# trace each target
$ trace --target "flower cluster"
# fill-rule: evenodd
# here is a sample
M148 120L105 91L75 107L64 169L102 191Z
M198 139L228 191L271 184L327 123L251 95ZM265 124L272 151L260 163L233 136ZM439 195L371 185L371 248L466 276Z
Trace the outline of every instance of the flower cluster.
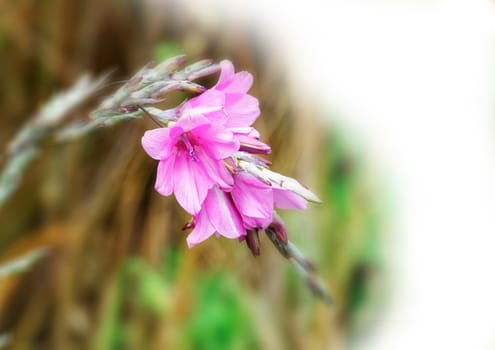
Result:
M142 146L149 156L159 161L155 189L164 196L174 195L181 206L192 216L192 221L185 226L193 229L187 238L187 243L190 248L213 235L239 239L245 238L249 233L267 228L275 219L274 209L304 209L309 201L319 201L318 197L295 180L269 170L269 162L257 155L270 153L270 147L259 139L259 132L251 126L260 114L258 100L247 93L253 83L252 75L247 72L235 72L231 62L226 60L220 63L221 72L217 84L173 110L173 115L167 114L168 121L166 127L146 131L142 139Z

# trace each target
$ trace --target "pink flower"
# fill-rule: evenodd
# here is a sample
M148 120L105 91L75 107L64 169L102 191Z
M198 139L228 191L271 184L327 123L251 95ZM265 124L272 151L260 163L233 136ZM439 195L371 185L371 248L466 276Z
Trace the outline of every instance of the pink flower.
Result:
M235 176L234 182L234 186L231 192L232 199L242 218L244 227L246 229L264 228L271 223L274 206L273 194L271 186L266 184L252 176L242 172L241 172Z
M223 188L228 188L232 186L233 182L232 176L224 165L224 159L230 156L239 149L239 142L234 139L233 133L220 126L214 124L209 120L199 114L195 115L186 115L179 119L177 123L168 128L162 128L146 131L142 139L142 145L146 152L153 158L159 160L155 188L161 195L168 196L173 192L180 205L190 214L198 214L209 190L216 184Z
M252 87L253 78L251 74L245 71L235 73L234 68L231 62L227 60L223 60L220 64L221 68L221 72L218 83L211 89L222 93L225 97L225 101L222 112L226 115L226 119L223 125L228 128L246 127L252 125L260 113L258 100L254 97L246 93ZM212 113L209 117L213 118L215 113Z
M221 125L234 133L241 145L241 150L251 151L254 153L270 153L270 147L259 140L259 133L251 126L258 117L260 113L258 99L246 93L252 86L253 79L251 74L244 71L236 73L232 64L229 60L225 60L220 63L221 71L219 79L216 85L202 94L186 102L181 109L181 114L201 114L217 125Z
M247 93L252 84L252 76L247 72L235 72L231 61L222 61L220 77L216 85L177 108L168 120L169 127L147 131L142 138L142 147L153 158L159 160L155 189L161 194L167 196L173 193L181 206L189 213L193 215L193 220L185 226L193 229L186 239L189 248L214 235L235 239L242 239L250 232L256 233L277 221L274 209L304 209L308 201L317 197L295 180L274 172L268 169L269 162L251 155L255 153L270 153L270 147L259 140L259 132L251 126L260 114L258 100ZM157 110L158 115L164 111Z
M272 221L272 217L274 208L287 209L305 209L307 205L307 201L295 194L274 184L267 184L254 177L243 172L240 172L234 176L234 185L231 192L232 199L242 218L245 229L265 229Z
M142 140L143 149L153 158L159 160L155 189L165 197L173 192L180 205L188 212L194 215L198 213L209 189L216 184L223 188L229 188L233 182L231 175L223 164L223 160L241 148L256 153L270 153L270 147L260 141L258 132L250 126L259 115L258 99L246 94L252 84L252 76L247 72L234 73L233 64L228 61L222 61L220 77L216 85L198 96L189 100L178 109L177 123L169 128L163 128L147 131Z
M230 193L223 191L217 187L210 190L201 211L194 218L194 229L187 238L188 247L191 247L205 240L214 234L224 236L228 238L242 238L247 234L247 230L264 229L272 223L273 219L274 208L289 209L305 209L307 201L287 190L274 185L269 185L246 173L240 172L234 176L234 184Z
M187 243L190 248L199 243L205 240L214 234L223 236L229 238L238 238L245 235L245 230L242 224L242 219L234 206L228 193L217 187L210 189L204 202L202 210L194 217L194 228L187 238Z

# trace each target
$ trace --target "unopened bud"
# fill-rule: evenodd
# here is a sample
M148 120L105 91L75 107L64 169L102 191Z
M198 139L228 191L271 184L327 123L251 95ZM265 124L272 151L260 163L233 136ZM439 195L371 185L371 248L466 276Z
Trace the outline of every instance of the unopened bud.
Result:
M183 232L184 230L193 229L195 226L194 220L192 217L191 220L185 223L183 227L182 228Z
M254 257L255 256L259 256L260 254L260 243L259 234L258 230L247 230L247 235L246 233L245 240L247 245Z
M149 84L145 87L137 91L133 92L129 95L130 99L139 99L148 97L148 98L157 92L162 90L168 87L168 86L172 84L168 81L157 81L159 82L154 82Z
M276 176L270 177L274 182L278 183L279 186L288 190L294 193L311 202L320 203L322 202L320 198L306 187L301 184L296 180L292 178L284 176L274 172L269 171Z
M186 61L186 56L184 55L179 55L168 59L156 66L155 71L161 74L169 74L176 71L184 65Z
M179 81L177 85L177 90L185 91L186 92L198 94L198 93L202 93L207 90L206 88L198 84L185 80L183 81Z
M154 104L160 102L160 100L153 98L132 98L123 103L122 103L121 107L126 109L125 113L126 112L127 112L131 109L128 107L135 107L141 105Z
M201 60L186 67L181 71L174 73L173 76L174 79L193 80L210 75L219 71L221 66L215 63L214 65L212 60Z
M245 153L239 152L239 156L237 159L237 163L238 167L261 180L266 183L272 183L290 191L311 202L322 203L318 196L294 179L272 171L262 165L254 163L251 158L246 157Z
M208 76L218 72L220 70L220 66L216 64L213 64L209 66L199 70L189 73L186 78L191 81L194 80Z
M269 228L275 235L279 241L284 243L285 244L289 243L288 242L287 231L286 232L285 226L282 220L278 215L278 214L274 212L272 218L272 222L269 226Z
M241 169L253 176L257 178L261 181L271 186L271 182L262 171L263 167L259 164L255 164L254 162L238 159L237 162L237 166Z
M178 113L177 114L178 110L179 109L175 108L164 110L163 110L153 107L143 107L143 109L152 119L156 121L160 124L167 125L170 121L174 121L177 119Z
M242 135L238 135L238 138L240 142L240 149L238 150L254 154L270 154L271 152L271 147L266 144L260 141L253 138Z

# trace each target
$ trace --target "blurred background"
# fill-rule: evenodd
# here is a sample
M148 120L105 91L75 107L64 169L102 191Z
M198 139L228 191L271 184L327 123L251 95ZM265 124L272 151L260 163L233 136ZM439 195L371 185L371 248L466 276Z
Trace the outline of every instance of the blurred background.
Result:
M44 255L22 272L0 277L0 348L38 349L346 349L374 327L374 321L389 293L384 261L383 216L386 193L382 192L364 155L337 125L321 123L321 117L333 120L334 111L322 107L309 91L300 91L288 76L289 65L274 33L267 32L248 16L243 20L225 15L220 6L198 9L189 2L88 0L83 2L56 0L26 0L0 3L0 150L4 150L16 133L54 93L71 86L84 73L113 72L106 90L112 91L150 60L156 62L184 52L191 63L204 58L232 60L237 70L248 70L255 78L250 93L259 99L262 113L256 124L263 139L272 146L273 169L302 181L323 199L323 205L312 205L304 212L282 212L291 239L318 267L320 276L335 298L335 306L329 307L313 297L290 264L280 256L265 236L261 236L261 256L253 257L243 242L215 238L188 250L181 228L188 218L173 198L160 197L153 188L157 163L146 156L139 143L144 131L155 127L149 120L139 120L98 131L76 141L60 145L47 145L28 169L20 187L0 210L0 265L44 246ZM181 103L180 96L170 96L170 105ZM79 113L88 113L95 104L80 108Z

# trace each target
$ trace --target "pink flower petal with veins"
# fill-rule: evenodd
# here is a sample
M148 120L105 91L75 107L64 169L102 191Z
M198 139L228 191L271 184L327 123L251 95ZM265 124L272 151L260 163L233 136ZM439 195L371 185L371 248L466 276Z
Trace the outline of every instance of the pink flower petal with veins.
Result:
M219 79L217 83L214 87L215 89L220 90L226 89L231 83L235 74L234 66L231 62L227 60L224 60L220 62L221 71Z
M174 146L177 141L178 136L181 132L181 129L163 128L154 129L146 131L142 139L142 145L147 154L152 158L158 160L165 159L169 157L173 150Z
M157 171L157 175L155 185L155 190L159 193L165 196L168 196L172 194L174 187L174 176L172 176L175 163L176 154L172 154L172 156L165 160L160 160L158 166Z
M224 110L228 118L225 124L225 127L230 128L249 126L253 124L256 120L260 114L259 104L257 99L249 95L245 95L241 97L234 100L231 96L227 95Z
M273 206L273 196L271 187L252 176L244 173L238 173L234 179L234 186L231 192L231 195L235 205L242 217L245 229L264 228L270 224L272 220Z
M244 236L246 233L240 216L229 197L228 193L224 192L217 187L213 187L209 192L204 204L204 210L205 210L210 222L215 229L217 234L229 238L238 238Z
M226 85L222 90L217 85L216 89L224 91L225 93L234 95L235 94L245 94L251 87L253 82L253 78L251 74L245 71L240 71L242 72L235 73L230 82L230 84Z
M197 143L201 145L201 148L205 150L210 156L216 159L223 159L229 157L239 149L239 141L235 139L233 133L224 128L210 124L202 125L191 131L191 133Z
M249 72L243 71L236 73L235 72L233 64L229 60L224 60L220 62L221 69L221 73L219 79L217 83L213 88L217 90L223 91L229 94L244 94L251 88L253 81L253 77Z
M226 121L227 117L223 110L225 103L225 93L213 89L209 89L203 93L187 101L180 109L180 115L182 119L188 116L195 116L199 115L204 116L208 115L210 120L215 123L223 123ZM217 116L214 118L211 116Z
M188 236L186 240L189 248L191 248L207 239L215 233L215 228L211 224L205 211L203 209L195 218L195 226L192 232Z
M174 179L174 193L177 200L182 207L189 213L193 214L199 212L202 204L205 198L209 188L213 186L213 182L203 169L202 165L199 162L191 160L188 154L182 152L176 156L173 175Z
M215 183L220 187L226 189L230 189L233 184L233 179L232 175L225 166L223 160L217 160L212 158L207 154L205 150L201 149L196 149L196 155L198 159L201 163L205 172L214 184Z
M305 199L294 193L286 189L280 187L276 185L273 185L273 190L274 204L276 208L283 209L306 209L308 203Z

